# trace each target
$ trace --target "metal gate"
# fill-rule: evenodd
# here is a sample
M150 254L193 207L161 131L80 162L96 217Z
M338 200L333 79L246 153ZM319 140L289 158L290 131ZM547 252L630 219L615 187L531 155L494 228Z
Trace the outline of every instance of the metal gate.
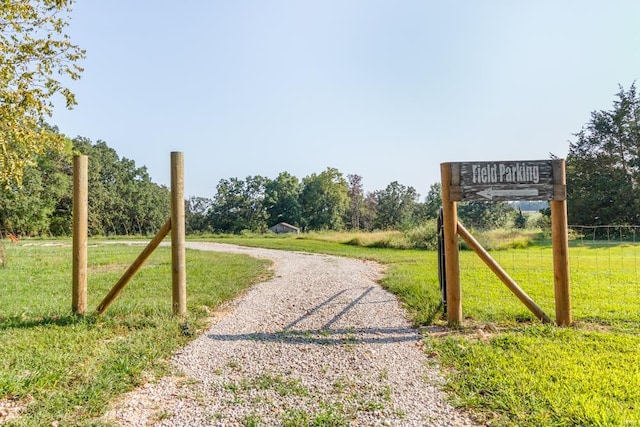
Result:
M437 220L437 240L438 262L438 276L441 294L441 297L444 313L447 314L446 280L445 259L444 238L443 215L443 209L441 206Z

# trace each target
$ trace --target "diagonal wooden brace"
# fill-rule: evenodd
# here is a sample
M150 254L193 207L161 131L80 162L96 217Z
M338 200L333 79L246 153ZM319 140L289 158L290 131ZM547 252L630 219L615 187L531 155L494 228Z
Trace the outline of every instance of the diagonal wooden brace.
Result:
M551 320L543 311L517 284L491 256L469 232L463 225L458 222L457 227L457 232L496 275L509 289L535 316L544 323L551 323Z
M117 297L126 286L141 267L170 231L171 229L171 219L168 219L161 229L129 267L96 309L98 314L102 314Z

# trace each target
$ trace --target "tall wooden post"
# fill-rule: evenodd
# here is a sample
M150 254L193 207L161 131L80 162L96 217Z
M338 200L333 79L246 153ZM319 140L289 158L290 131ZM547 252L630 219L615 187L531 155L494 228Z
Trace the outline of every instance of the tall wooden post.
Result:
M570 293L570 283L568 243L568 227L566 193L566 168L564 159L553 160L553 167L554 183L558 188L558 192L561 196L550 201L552 229L552 236L554 275L554 285L556 308L556 323L560 326L569 326L572 322L571 304Z
M172 261L173 314L183 316L187 314L186 299L186 262L185 239L185 221L184 198L184 158L182 152L171 152L171 237Z
M457 183L452 183L452 177L459 177L459 174L452 174L452 165L449 163L441 163L441 180L443 211L443 226L445 257L446 285L447 307L447 318L450 325L460 324L462 320L461 289L460 284L459 256L457 226L458 222L457 217L457 202L451 201L450 194L452 184L460 185Z
M72 309L75 314L85 314L87 307L87 255L88 233L88 157L85 155L75 155L73 159L73 226L72 293Z

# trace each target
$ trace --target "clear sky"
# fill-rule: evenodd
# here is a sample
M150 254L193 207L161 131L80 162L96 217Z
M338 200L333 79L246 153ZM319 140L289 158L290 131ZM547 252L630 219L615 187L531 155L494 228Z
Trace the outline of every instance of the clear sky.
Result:
M547 159L550 152L563 158L573 137L589 119L591 111L611 108L620 83L626 89L640 76L640 1L634 0L220 0L181 1L106 0L77 2L68 32L73 41L88 51L82 80L70 84L79 104L70 112L60 103L50 121L67 135L106 141L118 154L147 167L154 182L169 185L170 151L184 151L186 196L213 197L219 179L260 175L274 178L284 170L300 178L333 167L346 174L361 174L366 191L384 189L392 180L415 188L424 199L431 184L440 180L439 163L450 161Z

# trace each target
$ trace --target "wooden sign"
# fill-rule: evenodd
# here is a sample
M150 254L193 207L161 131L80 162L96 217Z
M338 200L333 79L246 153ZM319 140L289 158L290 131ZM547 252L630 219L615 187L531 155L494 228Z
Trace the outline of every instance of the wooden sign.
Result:
M450 201L513 201L524 200L535 201L566 200L566 187L559 182L558 160L528 160L526 161L460 162L451 164Z
M460 279L459 234L489 267L526 306L543 322L549 321L549 317L523 292L458 221L457 214L457 202L463 200L503 201L508 200L549 200L551 215L551 228L556 309L556 323L560 326L569 326L572 322L570 288L568 232L566 190L566 165L563 159L555 160L475 162L441 163L442 203L442 238L444 249L444 267L446 282L447 319L450 325L460 324L463 320Z

